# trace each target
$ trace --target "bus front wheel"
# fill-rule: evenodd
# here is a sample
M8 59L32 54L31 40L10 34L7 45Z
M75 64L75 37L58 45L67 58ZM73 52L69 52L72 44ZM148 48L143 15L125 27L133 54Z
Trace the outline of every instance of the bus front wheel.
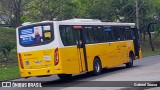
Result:
M93 64L93 74L97 76L98 75L101 73L102 69L101 63L99 59L100 58L95 58Z
M69 80L72 76L72 74L58 74L58 77L62 80Z

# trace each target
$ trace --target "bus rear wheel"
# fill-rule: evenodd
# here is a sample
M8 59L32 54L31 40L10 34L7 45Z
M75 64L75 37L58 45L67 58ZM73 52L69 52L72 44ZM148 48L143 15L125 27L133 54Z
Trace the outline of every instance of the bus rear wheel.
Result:
M58 74L58 77L62 80L69 80L72 76L72 74Z
M101 63L99 58L95 58L93 64L93 74L96 75L96 76L101 74L102 68Z
M129 56L129 61L130 62L126 63L126 67L129 68L133 66L133 62L134 56L135 55L131 54Z

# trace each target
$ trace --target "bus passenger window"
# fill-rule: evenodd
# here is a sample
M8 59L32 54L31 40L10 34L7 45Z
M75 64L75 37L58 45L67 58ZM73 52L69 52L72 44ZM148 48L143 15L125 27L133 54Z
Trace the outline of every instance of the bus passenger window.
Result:
M112 41L113 41L112 33L112 29L109 27L105 27L104 29L105 35L105 39L106 37L107 42Z
M85 37L87 45L88 44L95 43L95 39L93 29L94 28L90 26L86 26L84 31L85 33Z
M127 29L129 30L125 30L125 35L127 40L132 40L133 39L133 35L131 30Z
M84 32L85 39L85 43L88 44L90 43L89 33L88 32L87 27L85 27Z
M64 45L65 46L76 45L75 35L73 34L75 34L74 31L71 26L60 26L60 34L62 41Z
M100 42L98 40L99 37L98 36L98 31L96 27L93 27L92 31L93 33L94 42L96 43Z
M105 42L105 39L104 32L101 26L97 26L93 28L94 32L95 41L96 43L100 43Z
M126 40L124 32L125 32L125 28L124 27L120 27L119 31L120 37L122 41Z
M116 41L120 41L121 40L121 36L120 35L121 31L120 31L119 27L113 27L113 31L114 37Z

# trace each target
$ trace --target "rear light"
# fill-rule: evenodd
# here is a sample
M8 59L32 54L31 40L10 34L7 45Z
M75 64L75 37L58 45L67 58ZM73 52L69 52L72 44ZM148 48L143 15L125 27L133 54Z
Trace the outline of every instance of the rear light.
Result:
M22 58L20 53L19 56L20 66L23 70L24 68Z
M55 49L54 60L54 65L58 65L59 61L59 57L58 48Z

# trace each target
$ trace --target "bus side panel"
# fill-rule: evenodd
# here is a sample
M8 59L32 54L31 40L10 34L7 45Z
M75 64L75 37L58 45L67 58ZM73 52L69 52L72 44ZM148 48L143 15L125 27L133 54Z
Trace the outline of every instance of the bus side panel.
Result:
M59 60L61 64L62 69L62 73L60 74L79 74L81 70L80 69L80 64L79 60L80 62L78 51L77 46L68 46L70 47L60 48L59 49Z
M129 60L129 52L132 51L134 52L134 48L133 41L132 40L128 40L128 41L112 42L110 42L110 43L107 50L109 51L110 49L110 53L108 54L109 56L107 59L107 68L110 68L121 65L128 62Z
M116 56L114 55L118 55L117 54L115 50L115 44L110 42L111 43L106 43L106 45L104 49L105 49L105 53L106 59L105 57L106 63L106 67L109 68L114 67L116 63L115 60L116 62Z
M130 51L133 51L134 54L134 47L133 40L129 40L127 41L121 42L121 54L123 61L122 63L127 63L129 60L129 55Z
M121 44L120 45L120 49L121 59L122 59L120 64L122 64L128 62L129 58L128 60L129 54L128 56L129 53L127 45L128 41L124 41L120 42Z
M110 44L109 42L110 56L107 60L111 61L108 63L110 67L114 67L118 65L122 62L121 51L120 53L121 46L120 48L121 43L119 42L111 42Z
M121 59L119 63L119 65L129 62L129 55L131 50L134 54L134 47L133 40L127 40L129 41L125 41L119 42L120 51L121 55L120 53L121 57ZM118 57L117 58L118 60Z
M93 61L96 56L99 57L100 61L101 59L102 68L106 68L107 63L106 59L107 61L107 56L109 55L106 55L110 52L107 51L106 44L93 44L95 45L90 44L88 45L86 45L87 60L88 64L88 71L93 71Z
M125 52L129 51L126 49L128 48L119 49L122 48L123 45L127 43L123 42L112 42L109 44L110 43L98 44L91 45L86 45L87 58L88 64L88 70L91 71L93 70L93 61L96 56L98 56L100 58L102 66L102 68L111 68L116 66L121 65L126 62L128 62L128 53L121 53L124 52L120 50L126 50ZM120 56L122 55L126 55L124 57Z
M122 56L123 54L121 50L123 50L122 47L123 43L121 42L108 42L107 45L106 50L107 54L106 52L107 56L106 60L107 62L107 68L110 68L123 64L124 60L124 57Z
M133 40L130 40L129 42L128 40L126 44L127 46L128 57L129 57L130 52L131 50L134 54L135 56L134 45ZM128 58L128 62L129 62L129 58Z

